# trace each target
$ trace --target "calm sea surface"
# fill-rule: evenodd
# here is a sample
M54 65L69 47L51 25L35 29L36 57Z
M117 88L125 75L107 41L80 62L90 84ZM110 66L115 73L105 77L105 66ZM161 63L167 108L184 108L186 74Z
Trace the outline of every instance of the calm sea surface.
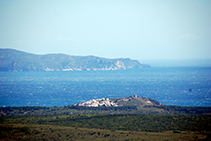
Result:
M7 106L44 106L48 107L57 106L71 105L82 101L86 101L95 98L111 98L128 97L136 94L140 97L152 98L166 105L189 106L211 106L211 67L184 67L156 68L131 69L118 71L84 71L62 72L0 72L0 107Z

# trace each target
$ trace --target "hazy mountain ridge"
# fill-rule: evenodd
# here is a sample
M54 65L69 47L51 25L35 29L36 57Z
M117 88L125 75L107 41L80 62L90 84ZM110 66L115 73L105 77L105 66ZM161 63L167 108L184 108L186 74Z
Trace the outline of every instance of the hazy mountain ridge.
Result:
M92 56L74 56L63 54L55 54L37 55L20 51L12 49L0 49L0 71L64 71L85 70L123 70L129 68L135 68L150 67L149 65L141 64L136 60L132 60L128 58L109 59Z

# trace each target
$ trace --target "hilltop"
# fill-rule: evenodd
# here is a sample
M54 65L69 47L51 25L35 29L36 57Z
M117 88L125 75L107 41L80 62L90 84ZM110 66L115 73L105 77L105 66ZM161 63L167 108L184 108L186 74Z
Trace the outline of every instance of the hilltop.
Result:
M132 60L129 58L124 58L110 59L93 56L74 56L63 54L54 54L38 55L24 52L12 49L0 49L0 71L71 71L92 70L124 70L130 68L137 68L150 67L150 66L145 64L141 64L136 60Z
M210 115L211 113L211 107L189 107L171 106L165 105L153 99L141 97L137 97L135 94L132 98L132 96L123 98L110 98L92 99L88 101L84 102L77 103L73 105L69 105L60 107L55 106L53 107L37 107L33 106L17 107L0 107L0 117L7 116L28 115L59 115L63 114L67 115L84 114L173 114L202 115Z
M107 98L97 99L93 99L86 102L81 102L74 105L75 106L92 107L103 107L101 106L108 107L113 107L130 106L142 107L147 106L160 106L164 104L161 104L161 103L157 101L152 99L148 99L143 97L137 97L137 95L132 96L123 98L115 98L111 99Z

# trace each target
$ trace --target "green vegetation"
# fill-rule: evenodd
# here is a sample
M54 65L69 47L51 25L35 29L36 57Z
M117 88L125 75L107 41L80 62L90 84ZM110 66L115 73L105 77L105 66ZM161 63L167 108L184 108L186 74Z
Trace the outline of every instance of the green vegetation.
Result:
M190 107L168 106L163 105L155 100L143 98L130 98L114 99L121 106L115 107L103 107L105 106L96 107L70 106L58 107L0 107L0 140L203 140L201 139L211 140L211 107Z
M187 115L133 115L119 114L113 115L107 114L103 115L99 114L93 115L87 114L85 115L68 115L28 116L4 117L0 118L0 139L10 139L17 138L23 140L28 140L32 139L41 140L104 140L160 140L178 140L180 139L185 140L206 139L210 139L211 129L211 116Z
M146 106L142 107L130 106L110 107L87 107L77 106L51 107L52 108L46 107L1 107L0 110L1 111L0 115L1 117L6 116L28 115L59 115L63 114L67 115L78 114L164 114L164 115L168 114L181 115L179 114L192 115L210 115L211 111L211 107L189 107L169 106L162 105L160 106Z
M51 125L25 125L21 124L7 125L1 125L0 123L0 140L22 140L26 141L33 140L46 140L50 141L61 140L81 140L94 141L92 140L117 141L115 140L120 141L120 140L127 141L134 140L132 141L137 141L166 140L208 140L210 139L208 134L195 133L193 132L174 133L171 131L153 133L155 132L147 132L125 131L116 131L110 130L90 129L74 127L53 126ZM24 128L29 131L29 134L24 131L20 130Z
M99 129L116 130L135 131L158 132L168 131L172 130L189 131L199 131L197 132L211 131L211 116L207 116L173 115L132 115L118 114L112 115L108 114L102 115L101 114L93 115L88 114L86 115L67 115L45 116L28 116L12 117L2 118L3 123L8 124L19 124L17 123L26 124L39 124L50 125L69 126L73 127L94 128Z

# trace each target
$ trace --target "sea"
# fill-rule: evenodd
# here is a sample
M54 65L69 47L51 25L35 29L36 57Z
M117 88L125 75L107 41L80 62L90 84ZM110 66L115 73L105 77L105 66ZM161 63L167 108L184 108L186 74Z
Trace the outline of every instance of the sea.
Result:
M109 71L82 71L38 72L0 72L0 107L32 106L42 106L47 107L72 105L83 101L87 101L91 99L106 98L114 98L129 97L135 94L140 97L142 97L154 99L165 105L188 106L198 106L211 107L211 67L151 67L149 68L140 68L123 70Z

